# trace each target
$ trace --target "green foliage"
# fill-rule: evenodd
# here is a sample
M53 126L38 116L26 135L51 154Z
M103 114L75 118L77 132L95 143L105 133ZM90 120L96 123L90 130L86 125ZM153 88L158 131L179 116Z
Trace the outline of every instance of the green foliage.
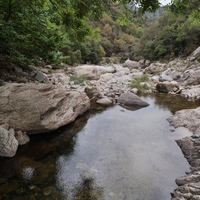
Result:
M125 17L122 16L118 18L117 21L118 22L120 26L124 26L129 24L130 22L128 18L124 16Z
M105 37L102 37L101 44L105 51L106 56L105 54L105 56L109 57L112 56L114 46L113 48L113 45L110 40Z
M189 0L191 1L185 0L172 0L171 6L170 7L171 11L177 15L183 15L187 17L192 13L195 13L195 18L200 18L200 4L199 0Z
M129 86L132 88L136 88L140 91L138 92L145 92L143 91L147 90L151 88L145 83L148 83L149 79L148 75L146 74L145 74L140 77L134 77L131 82ZM143 83L145 84L140 84Z
M179 26L177 30L178 30L177 41L183 44L184 49L186 53L187 54L191 53L192 50L200 45L200 40L199 42L200 34L200 18L196 18L194 15L194 13L192 13L187 19L185 22L180 25Z
M87 83L89 82L89 80L86 76L82 75L80 76L74 75L70 77L70 81L74 81L75 84L83 84L84 82Z
M0 54L2 59L7 59L16 62L36 62L42 59L47 59L49 53L56 50L59 44L59 41L62 40L61 35L57 31L56 20L59 16L52 15L56 13L52 11L52 7L47 7L44 1L40 1L36 2L20 1L6 0L0 2L0 25Z
M179 17L170 14L156 22L151 27L143 28L147 25L144 17L136 17L133 10L124 8L135 6L137 3L140 14L146 11L155 11L160 5L158 0L137 0L130 1L128 0L114 0L110 1L106 0L11 0L0 0L0 60L8 60L12 62L31 64L30 63L38 64L53 63L60 65L64 63L71 65L78 63L99 63L104 56L120 56L124 58L130 57L134 58L139 56L142 52L145 57L152 59L189 52L199 45L200 21L200 4L199 0L185 1L172 0L171 10L180 11L179 14L185 12L185 20L179 21Z
M141 39L144 46L143 53L144 57L150 59L154 60L162 58L174 58L174 56L187 56L195 49L200 45L200 19L196 13L196 8L192 9L192 4L198 3L194 0L193 3L187 4L190 14L187 9L187 15L184 16L180 14L179 15L169 12L157 20L152 22L148 27L144 29L144 33ZM185 6L184 3L186 3L184 0L182 6L183 4L182 10Z

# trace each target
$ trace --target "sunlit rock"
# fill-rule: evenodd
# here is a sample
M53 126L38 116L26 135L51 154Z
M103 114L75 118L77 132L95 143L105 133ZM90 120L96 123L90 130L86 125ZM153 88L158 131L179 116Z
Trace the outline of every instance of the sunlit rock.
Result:
M99 79L101 74L97 67L94 65L80 65L82 66L77 66L75 69L75 75L80 76L84 76L88 78L89 79L95 79L93 80Z
M104 105L108 105L112 104L112 102L109 98L105 97L102 98L97 100L96 103Z
M140 63L135 61L133 61L129 59L127 59L124 64L124 68L125 67L129 68L129 70L136 69L140 68Z
M7 123L17 131L20 130L28 134L32 134L52 131L75 120L78 115L82 114L89 108L90 104L88 96L83 92L71 90L66 90L62 87L56 86L49 84L36 84L32 83L22 84L12 83L14 84L8 84L5 86L0 87L0 124Z

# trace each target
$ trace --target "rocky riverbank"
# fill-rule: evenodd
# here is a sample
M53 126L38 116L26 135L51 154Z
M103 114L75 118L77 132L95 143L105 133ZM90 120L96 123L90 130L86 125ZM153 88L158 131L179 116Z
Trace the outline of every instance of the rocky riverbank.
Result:
M119 64L103 65L99 66L95 65L82 65L71 68L55 70L52 66L48 65L42 68L29 67L10 65L3 62L0 73L0 124L4 124L0 131L0 155L10 157L15 155L21 136L28 138L26 134L33 134L52 131L75 120L77 116L83 114L90 106L90 99L94 100L98 103L106 106L117 103L130 108L148 106L147 102L143 102L136 94L141 91L132 84L135 80L139 80L138 85L145 89L145 93L159 92L180 95L191 100L200 100L200 65L199 61L200 53L200 47L186 59L176 59L168 63L152 62L143 59L139 62L128 60L123 64ZM198 152L199 128L199 121L192 120L192 123L195 127L194 135L189 138L185 138L177 142L191 165L192 171L185 178L177 179L178 188L172 195L173 199L192 199L199 199L194 195L199 195L198 183L191 181L192 186L186 184L195 177L198 177L198 169L197 165L199 158ZM180 116L188 116L177 125L176 124L176 117L179 113L174 116L173 120L169 120L174 126L187 126L189 119L193 119L192 116L198 116L194 113L189 116L190 110ZM143 80L143 76L147 76L149 80ZM5 124L9 124L11 128L5 128ZM189 125L188 128L193 131ZM192 192L195 186L195 192ZM195 117L199 120L200 117Z
M176 141L179 146L181 149L185 157L191 166L191 171L189 172L184 176L176 179L176 184L177 182L178 187L172 194L172 199L174 200L185 199L190 200L188 199L196 200L200 198L200 143L200 107L199 107L195 109L188 109L177 111L174 116L171 117L167 120L171 123L170 124L177 128L178 127L185 127L189 129L193 134L189 137L186 137Z

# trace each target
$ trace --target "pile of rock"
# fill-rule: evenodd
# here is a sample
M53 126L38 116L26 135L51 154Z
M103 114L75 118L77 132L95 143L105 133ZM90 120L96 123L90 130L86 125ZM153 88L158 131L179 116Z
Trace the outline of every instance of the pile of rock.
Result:
M52 131L75 120L77 116L85 112L90 106L90 100L95 99L98 104L108 105L117 103L122 104L127 104L123 102L129 102L128 106L138 106L147 106L147 103L145 103L135 95L139 90L136 88L131 88L130 85L134 78L139 78L146 74L150 77L149 82L141 82L140 85L147 86L152 89L147 90L148 93L158 91L156 92L179 94L187 98L200 99L200 63L198 62L200 51L200 47L185 60L176 59L168 63L162 63L158 62L150 63L150 61L144 59L139 62L128 60L123 64L111 64L107 66L89 65L82 65L72 68L64 69L53 71L53 67L50 65L45 66L45 68L37 69L33 67L28 67L29 74L24 67L11 66L10 69L7 65L4 69L8 69L12 72L11 75L18 74L20 78L12 79L7 82L3 79L7 75L5 71L1 71L0 76L0 83L2 83L0 89L0 124L8 123L17 131L21 130L28 134L32 134ZM85 77L90 81L85 81L80 84L78 84L70 78L74 76L78 78ZM22 79L27 80L22 83L12 83L15 82L23 82Z
M165 64L157 62L153 63L145 69L147 73L152 74L152 81L157 82L156 90L159 92L164 93L172 93L177 94L177 93L184 97L194 99L200 99L200 64L199 59L200 51L200 47L199 47L186 59L182 60L180 59L176 59L170 62Z
M18 148L18 145L23 145L29 142L30 139L29 138L26 133L26 132L19 131L15 131L12 127L11 129L8 124L3 124L1 125L0 126L0 156L7 157L12 157L15 155Z
M25 132L30 135L30 134L34 134L48 132L52 131L62 126L70 123L76 119L76 117L84 113L90 106L90 100L84 91L67 90L64 88L54 85L50 84L32 83L21 84L17 83L11 83L4 86L0 87L0 124L8 124L15 129L15 131L6 127L1 127L0 132L0 156L5 156L9 157L15 155L18 145L24 144L23 138L27 138Z
M176 184L177 182L178 187L172 194L172 199L175 200L185 199L186 200L195 199L193 200L199 199L200 193L200 107L199 107L195 109L189 109L178 111L176 112L174 116L170 117L168 120L171 124L172 125L176 127L185 127L189 129L193 134L191 137L186 137L182 139L176 141L177 143L180 147L185 157L191 166L191 172L189 172L184 176L180 178L176 179Z

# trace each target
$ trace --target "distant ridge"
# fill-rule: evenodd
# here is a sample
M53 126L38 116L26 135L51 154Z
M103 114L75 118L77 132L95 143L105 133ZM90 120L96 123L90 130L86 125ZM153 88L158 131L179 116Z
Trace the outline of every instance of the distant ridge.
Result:
M167 6L163 6L161 7L154 13L149 12L145 12L144 16L145 15L148 19L156 19L162 16L166 11ZM130 4L125 5L127 6L127 9L128 7L131 11L136 12L137 12L138 9L136 5Z

